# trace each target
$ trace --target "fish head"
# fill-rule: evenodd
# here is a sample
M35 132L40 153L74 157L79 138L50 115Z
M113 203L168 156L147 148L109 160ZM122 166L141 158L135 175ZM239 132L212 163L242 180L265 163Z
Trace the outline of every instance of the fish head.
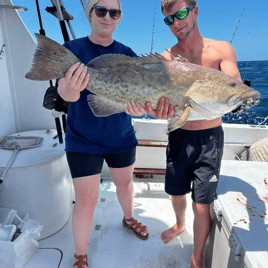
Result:
M230 112L236 113L240 113L248 110L260 102L260 94L259 92L244 84L244 83L233 77L225 74L222 72L218 71L208 74L203 80L198 80L191 86L186 95L189 104L195 109L197 113L200 113L200 117L204 117L209 119L218 117Z
M231 112L234 113L238 113L245 112L256 105L260 103L260 93L252 88L239 81L237 82L240 82L235 85L236 90L236 94L228 99L228 104L231 108L232 106Z
M218 87L220 87L219 92L221 91L223 92L219 94L219 98L221 95L221 101L223 104L226 103L226 109L231 112L234 113L238 113L245 112L256 105L259 104L260 100L260 93L242 82L237 79L233 77L229 76L226 75L219 84Z

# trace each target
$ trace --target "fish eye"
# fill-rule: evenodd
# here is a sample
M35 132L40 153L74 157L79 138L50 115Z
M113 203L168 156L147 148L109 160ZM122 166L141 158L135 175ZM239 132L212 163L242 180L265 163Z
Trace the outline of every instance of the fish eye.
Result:
M229 85L232 87L236 87L237 84L234 82Z

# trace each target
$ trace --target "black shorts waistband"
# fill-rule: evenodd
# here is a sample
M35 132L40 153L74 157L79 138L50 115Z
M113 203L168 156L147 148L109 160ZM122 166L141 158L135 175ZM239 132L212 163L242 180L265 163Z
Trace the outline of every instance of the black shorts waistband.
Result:
M170 132L169 135L177 135L174 133L181 133L181 134L189 136L194 135L194 136L199 135L197 136L204 135L208 135L221 133L223 131L222 126L218 126L218 127L206 129L198 130L187 130L179 128L174 131Z

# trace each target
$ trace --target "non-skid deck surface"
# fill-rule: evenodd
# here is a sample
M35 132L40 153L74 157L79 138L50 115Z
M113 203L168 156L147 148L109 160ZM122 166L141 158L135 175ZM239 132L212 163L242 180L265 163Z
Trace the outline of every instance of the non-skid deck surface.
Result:
M171 202L168 195L164 191L164 186L163 182L148 183L142 182L134 182L135 191L134 208L134 216L140 221L148 226L149 230L149 239L144 241L136 237L132 231L122 226L122 220L123 216L122 211L116 196L114 184L110 181L104 181L100 187L100 199L95 214L95 219L88 247L89 267L94 268L176 268L183 268L190 267L190 260L193 247L192 226L193 222L192 203L190 196L187 196L188 202L186 222L187 227L187 231L176 238L168 244L164 244L160 237L162 232L172 226L175 222L175 218ZM74 250L71 227L71 218L64 228L57 233L48 238L39 241L39 249L26 266L26 268L54 268L58 267L63 268L71 268L74 260L73 256Z

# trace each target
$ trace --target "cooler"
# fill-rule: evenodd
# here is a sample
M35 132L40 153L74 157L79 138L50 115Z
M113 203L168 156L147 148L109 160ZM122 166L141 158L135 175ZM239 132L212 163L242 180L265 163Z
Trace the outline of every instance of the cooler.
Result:
M211 213L213 221L211 233L208 238L204 254L204 267L221 268L238 268L242 267L251 268L261 268L268 267L268 217L267 213L268 209L268 163L263 162L243 161L234 161L224 160L222 163L221 174L217 191L218 197L211 206Z

